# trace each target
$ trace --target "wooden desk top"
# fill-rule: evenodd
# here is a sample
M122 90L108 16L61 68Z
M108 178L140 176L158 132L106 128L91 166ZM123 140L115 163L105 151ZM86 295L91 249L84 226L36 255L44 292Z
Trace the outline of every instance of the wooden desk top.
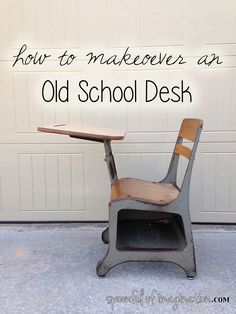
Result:
M58 124L38 127L37 130L42 132L69 135L69 136L83 139L88 140L102 141L107 140L122 140L127 132L120 130L116 129L104 128L87 126L76 124L68 123L70 124Z

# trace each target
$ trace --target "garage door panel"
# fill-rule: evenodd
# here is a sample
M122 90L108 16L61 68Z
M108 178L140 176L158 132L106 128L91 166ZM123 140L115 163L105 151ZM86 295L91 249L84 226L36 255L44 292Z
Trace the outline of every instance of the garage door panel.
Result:
M132 176L154 181L162 179L166 172L181 120L185 117L198 117L204 119L204 128L194 167L191 189L191 217L194 222L236 222L235 194L236 180L236 68L236 18L235 1L194 0L168 1L161 0L141 1L100 1L66 0L36 2L32 0L2 0L0 6L0 38L2 45L0 52L0 99L0 220L25 221L108 220L108 203L110 191L110 184L104 159L104 149L102 145L58 135L38 133L38 125L72 122L125 129L127 133L124 141L113 145L119 174L124 177ZM111 55L122 55L128 46L132 56L167 54L174 56L182 54L187 61L186 65L160 66L111 66L88 64L84 56L90 51ZM110 87L133 85L136 79L138 86L138 102L79 102L78 97L78 81L86 78L91 86L100 85L102 78ZM191 89L192 102L176 103L172 102L164 103L158 98L150 102L145 102L145 80L154 80L159 88L164 85L169 87L180 84L181 80ZM59 88L69 80L70 102L42 101L42 87L45 80L57 81ZM46 64L25 66L20 63L12 67L14 57L25 42L30 54L45 53L52 56ZM212 53L218 54L223 63L219 65L213 64L209 67L196 65L198 58ZM76 60L69 66L60 67L57 57L66 50L77 55ZM185 165L181 160L178 182L183 178ZM49 89L45 95L50 95Z
M31 145L25 145L8 145L1 153L1 202L3 210L2 220L6 220L10 219L17 220L21 219L28 220L37 220L39 216L39 212L43 213L46 219L56 220L66 216L66 214L61 215L60 212L67 212L77 220L85 220L92 207L97 207L97 215L100 219L107 207L107 194L101 191L105 184L109 190L109 180L108 176L104 176L106 170L104 161L103 150L98 153L97 145L82 145L82 147L75 145L70 146L56 145L45 146ZM16 215L14 219L12 217L14 211Z

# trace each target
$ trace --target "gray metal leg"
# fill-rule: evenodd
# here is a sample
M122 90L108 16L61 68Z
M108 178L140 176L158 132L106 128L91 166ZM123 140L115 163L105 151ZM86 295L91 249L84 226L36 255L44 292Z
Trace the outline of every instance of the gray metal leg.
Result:
M117 181L117 174L115 162L112 151L111 143L109 140L105 140L104 142L105 154L105 159L107 166L107 167L109 174L111 185L116 179ZM102 236L101 237L103 242L106 244L109 242L109 236L108 227L102 232Z
M178 215L182 220L184 228L185 238L184 246L181 245L178 250L166 250L162 251L158 250L144 250L146 251L129 249L122 250L118 247L119 239L119 232L122 234L124 230L119 230L119 216L121 212L125 207L129 207L128 202L124 201L120 205L116 204L110 206L109 213L109 228L107 228L103 231L102 238L104 242L109 240L109 246L106 255L102 260L98 262L96 270L99 277L103 277L111 269L115 266L121 263L131 261L148 261L171 262L175 263L183 269L189 279L193 279L196 275L196 266L194 248L191 227L191 222L188 215L184 214L185 211L182 206L183 216ZM160 208L154 206L149 208L151 212L147 210L141 203L141 208L139 202L135 202L131 205L132 211L132 216L127 215L132 221L136 214L134 203L142 214L148 214L147 218L153 218L153 214L157 214ZM166 214L172 216L174 213L169 212L170 208L166 209ZM163 208L160 212L161 218L165 210ZM122 219L124 219L124 215L122 213ZM139 209L143 208L143 210Z
M99 277L104 277L108 271L112 269L114 267L121 263L127 261L119 258L118 257L118 256L114 254L113 255L109 248L107 252L107 253L104 258L97 263L96 272Z
M115 162L113 155L110 141L106 140L104 141L105 155L105 162L106 160L108 170L111 183L112 184L116 179L117 181L117 174Z

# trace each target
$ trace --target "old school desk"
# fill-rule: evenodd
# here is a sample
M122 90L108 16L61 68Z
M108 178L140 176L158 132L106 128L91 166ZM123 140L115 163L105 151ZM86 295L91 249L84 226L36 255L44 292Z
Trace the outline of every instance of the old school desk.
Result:
M41 127L37 129L42 132L63 134L71 137L104 143L105 151L105 160L107 164L109 174L112 188L111 199L109 203L109 226L102 232L102 239L104 243L109 243L107 254L97 265L97 275L100 277L104 276L110 269L119 264L128 261L167 261L175 263L181 267L186 273L189 279L196 277L196 266L189 208L189 191L192 168L200 135L203 125L203 121L199 119L185 118L182 122L172 156L167 174L165 178L159 182L153 182L132 178L126 178L118 179L114 160L111 147L111 140L122 140L126 132L112 129L88 127L70 124L63 124ZM188 162L181 188L177 184L177 172L179 160L179 156L186 158ZM188 139L193 143L191 149L183 145L183 139Z

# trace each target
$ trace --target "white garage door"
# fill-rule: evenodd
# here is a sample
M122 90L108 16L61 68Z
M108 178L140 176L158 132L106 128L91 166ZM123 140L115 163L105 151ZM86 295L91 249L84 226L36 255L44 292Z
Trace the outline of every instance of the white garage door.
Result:
M193 222L236 222L236 28L236 0L152 0L148 1L104 0L98 1L71 0L43 1L25 0L0 0L0 7L0 214L0 221L51 221L74 220L106 220L108 216L107 204L110 186L105 164L102 145L55 135L36 133L37 126L54 123L72 122L127 129L126 140L113 145L119 175L138 177L153 180L160 180L165 173L180 123L183 117L200 117L204 119L204 127L193 173L191 200L191 213ZM188 63L183 65L177 63L171 66L125 66L88 64L87 52L103 52L109 56L115 54L122 55L128 46L132 55L159 55L159 53L176 56L181 54ZM122 86L133 85L136 79L138 86L137 102L80 102L77 97L80 80L87 80L90 86L99 84L102 79L105 84ZM191 90L192 102L186 98L184 102L161 102L159 98L146 103L143 98L145 80L152 80L159 86L179 85L182 79ZM57 81L60 88L69 79L70 89L69 102L42 101L42 85L46 80ZM27 45L27 52L33 54L37 52L50 54L51 58L42 65L22 65L20 61L12 68L14 58L23 44ZM196 60L203 55L217 54L223 63L209 66L197 65ZM65 51L78 56L71 65L59 66L57 57Z

